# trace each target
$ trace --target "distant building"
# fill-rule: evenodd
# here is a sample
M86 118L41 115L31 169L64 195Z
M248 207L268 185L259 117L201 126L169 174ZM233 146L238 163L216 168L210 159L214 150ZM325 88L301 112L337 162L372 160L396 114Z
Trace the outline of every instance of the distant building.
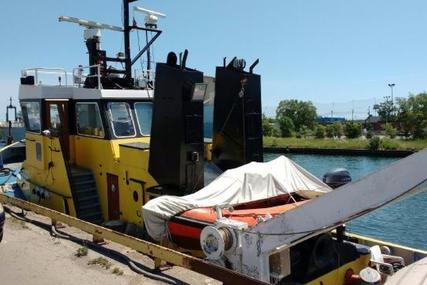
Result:
M381 118L378 116L369 115L365 120L364 122L364 126L367 130L369 126L372 126L372 130L375 131L381 131L382 129Z
M331 124L340 122L344 122L347 120L343 117L327 117L319 116L318 118L317 116L316 122L320 124Z

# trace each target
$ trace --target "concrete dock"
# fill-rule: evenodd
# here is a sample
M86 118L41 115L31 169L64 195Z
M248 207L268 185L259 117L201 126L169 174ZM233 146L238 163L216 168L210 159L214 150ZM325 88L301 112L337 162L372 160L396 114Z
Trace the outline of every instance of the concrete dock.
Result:
M148 278L131 270L125 262L107 256L99 252L89 249L86 255L77 258L76 253L83 248L80 244L61 238L52 237L48 230L7 215L4 238L0 245L0 268L1 284L23 284L30 285L59 284L68 285L101 284L105 285L114 284L200 284L222 284L210 278L180 267L170 267L162 270L158 275L171 281L166 282ZM105 247L124 254L145 267L149 270L154 267L154 262L150 258L121 245L107 241ZM61 230L74 236L90 240L91 236L75 228L66 227ZM49 224L50 219L31 213L27 213L28 218ZM101 260L109 265L105 266L95 260Z

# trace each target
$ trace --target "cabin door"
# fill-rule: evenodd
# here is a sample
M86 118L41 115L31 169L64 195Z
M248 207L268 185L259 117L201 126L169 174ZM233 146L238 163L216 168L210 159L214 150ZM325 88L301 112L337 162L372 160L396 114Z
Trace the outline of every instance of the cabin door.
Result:
M65 160L68 161L70 157L69 134L68 115L68 101L46 101L46 108L47 126L51 133L52 137L58 137L60 141L61 147Z
M108 196L108 212L109 220L119 220L120 218L120 207L119 194L118 177L117 175L107 174Z

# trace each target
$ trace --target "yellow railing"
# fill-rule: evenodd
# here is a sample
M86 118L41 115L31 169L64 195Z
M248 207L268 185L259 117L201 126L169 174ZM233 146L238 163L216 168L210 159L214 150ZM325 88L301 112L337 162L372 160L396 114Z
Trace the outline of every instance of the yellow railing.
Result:
M203 260L156 244L117 232L98 225L93 224L42 206L19 199L8 196L0 193L0 203L9 204L50 218L53 223L60 222L79 229L92 235L97 239L106 239L131 248L141 253L152 257L157 260L161 260L205 275L221 281L225 284L243 284L247 285L254 284L267 284L246 276L242 275L230 270L207 262Z

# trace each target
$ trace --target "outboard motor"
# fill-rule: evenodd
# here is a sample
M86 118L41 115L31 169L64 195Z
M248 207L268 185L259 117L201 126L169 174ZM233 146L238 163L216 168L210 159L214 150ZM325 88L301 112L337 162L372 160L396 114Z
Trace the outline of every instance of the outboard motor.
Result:
M348 170L344 168L339 168L331 170L324 174L323 178L323 182L325 183L332 188L335 189L348 183L352 181L351 176ZM336 228L336 237L338 242L342 242L344 240L345 236L346 227L345 224L342 225Z
M185 51L184 58L181 64L177 65L177 57L173 52L169 53L167 63L158 63L156 69L155 89L153 115L150 145L149 172L161 186L151 190L151 195L160 195L164 194L183 195L197 191L204 186L204 175L203 171L204 157L203 124L203 99L207 88L203 83L203 73L186 67L186 58L189 51Z
M339 168L329 171L323 175L323 182L334 189L346 184L352 181L351 176L348 170L344 168Z

